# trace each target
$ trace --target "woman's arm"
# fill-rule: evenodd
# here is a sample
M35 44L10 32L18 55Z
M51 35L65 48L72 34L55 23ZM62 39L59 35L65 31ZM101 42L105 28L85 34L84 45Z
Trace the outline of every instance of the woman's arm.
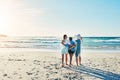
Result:
M68 46L68 44L64 44L64 40L62 40L61 44L65 46Z
M63 41L62 39L61 44L64 45L64 40Z
M81 34L80 36L81 41L82 39Z
M76 47L76 44L72 45L71 46L69 49L69 50Z
M80 41L83 41L82 38L81 34L80 37Z

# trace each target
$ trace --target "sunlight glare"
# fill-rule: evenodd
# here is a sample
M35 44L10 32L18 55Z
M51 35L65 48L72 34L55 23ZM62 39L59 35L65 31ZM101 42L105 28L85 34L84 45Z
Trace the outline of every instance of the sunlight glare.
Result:
M10 18L9 20L9 15L8 11L4 9L0 9L0 33L5 34L3 33L7 33L9 29L7 28L9 28Z

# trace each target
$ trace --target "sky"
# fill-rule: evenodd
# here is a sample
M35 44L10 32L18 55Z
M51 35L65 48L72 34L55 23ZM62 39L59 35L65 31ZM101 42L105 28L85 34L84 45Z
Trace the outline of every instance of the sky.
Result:
M0 0L0 33L12 36L60 36L64 34L73 35L80 33L81 35L86 36L120 36L120 0Z

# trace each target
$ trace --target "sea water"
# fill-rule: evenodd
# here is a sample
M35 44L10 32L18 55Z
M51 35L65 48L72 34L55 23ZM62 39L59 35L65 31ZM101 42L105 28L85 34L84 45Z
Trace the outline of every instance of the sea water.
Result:
M56 50L60 50L61 48L61 38L59 37L1 37L0 40L0 48L27 48L38 49L42 49L46 50L44 49ZM82 45L82 49L93 50L120 50L120 37L83 37L81 47Z

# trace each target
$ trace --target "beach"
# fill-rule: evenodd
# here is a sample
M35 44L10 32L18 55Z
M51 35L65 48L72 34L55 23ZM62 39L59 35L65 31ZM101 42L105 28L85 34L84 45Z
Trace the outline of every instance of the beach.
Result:
M0 0L0 80L120 80L120 0ZM68 53L68 63L62 60L67 60L66 53ZM82 57L80 59L79 53ZM82 60L81 62L78 60Z
M71 67L67 66L63 67L61 67L61 53L59 52L46 51L34 50L14 49L4 49L0 50L0 80L119 80L120 78L120 57L120 52L103 52L105 51L99 52L92 52L86 51L88 52L82 52L81 56L82 58L82 65L80 66L76 66L75 62L75 58L73 58L73 66Z

